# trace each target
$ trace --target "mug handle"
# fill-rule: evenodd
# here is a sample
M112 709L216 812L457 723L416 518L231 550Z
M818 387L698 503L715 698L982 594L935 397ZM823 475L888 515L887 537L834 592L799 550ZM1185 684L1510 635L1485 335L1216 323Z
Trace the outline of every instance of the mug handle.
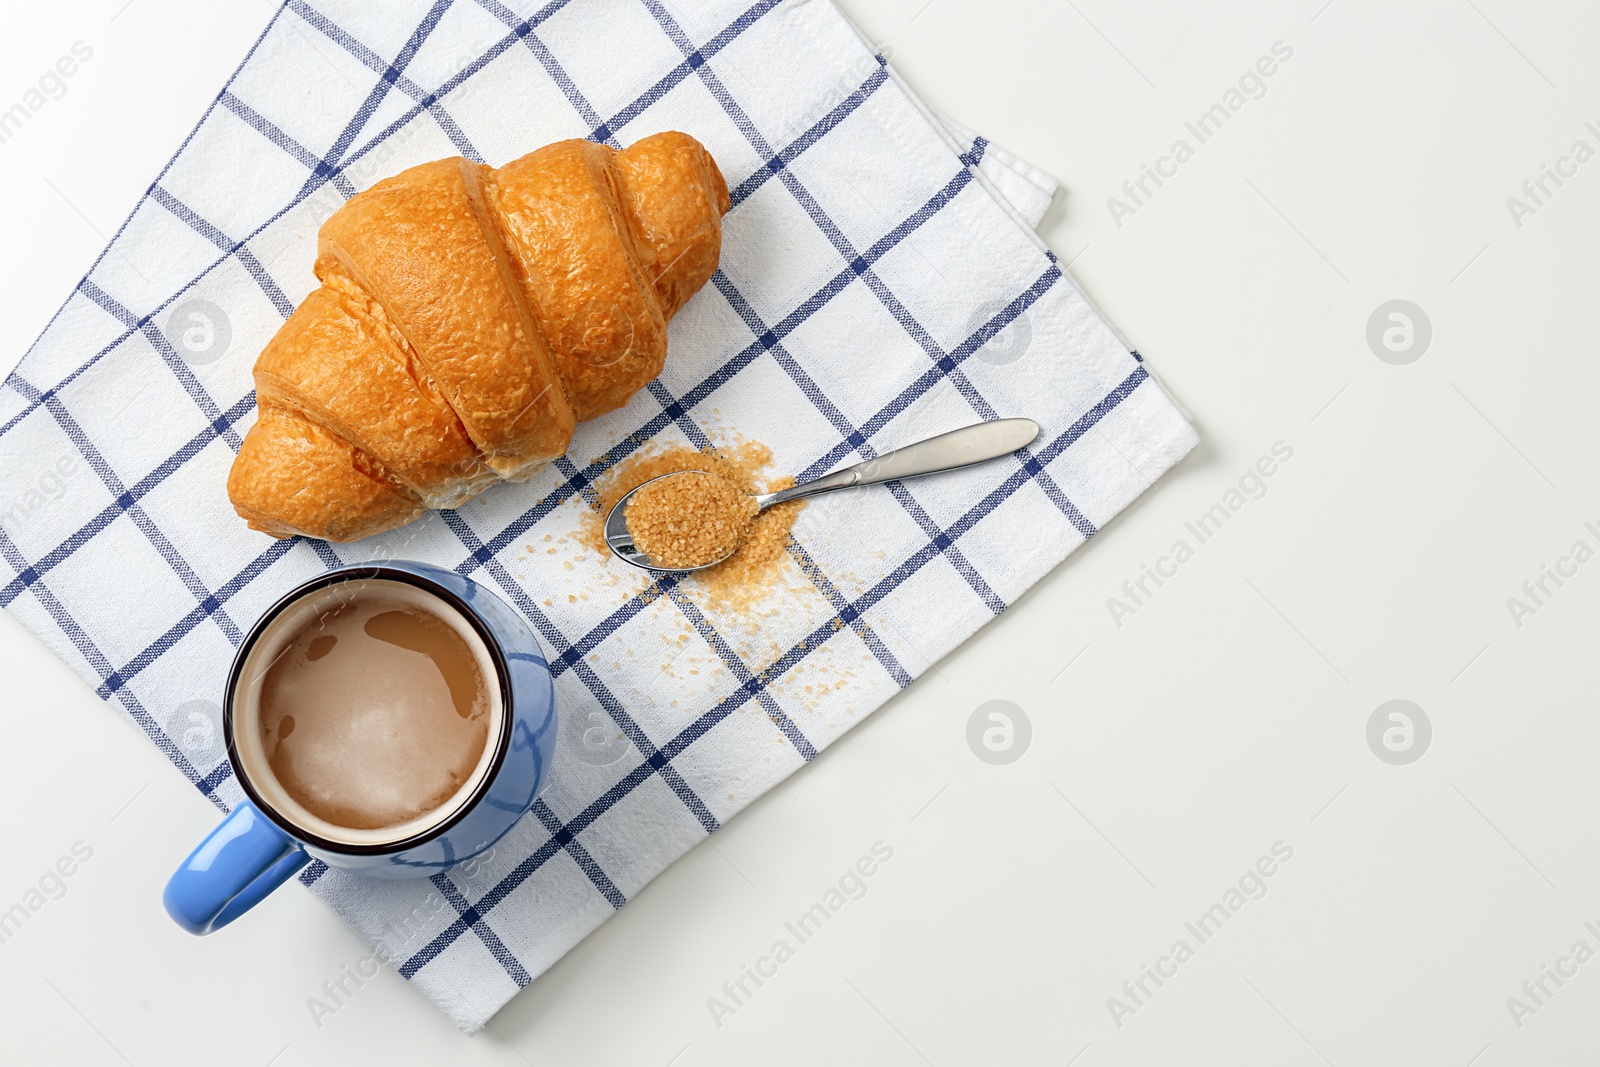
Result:
M235 807L182 864L167 883L162 900L172 919L191 934L204 935L224 927L255 905L309 862L309 854L246 800Z

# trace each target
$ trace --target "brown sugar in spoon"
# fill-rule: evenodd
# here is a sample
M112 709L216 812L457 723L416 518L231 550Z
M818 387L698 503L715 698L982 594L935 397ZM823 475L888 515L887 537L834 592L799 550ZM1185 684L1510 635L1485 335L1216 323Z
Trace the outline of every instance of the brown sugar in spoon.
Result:
M804 484L756 496L746 495L720 475L703 471L682 471L659 476L634 488L614 505L604 521L604 540L623 562L657 573L685 574L715 566L736 552L751 521L765 509L781 503L845 489L946 472L1003 457L1027 446L1039 435L1040 427L1030 419L1011 418L983 422L935 436L831 473Z

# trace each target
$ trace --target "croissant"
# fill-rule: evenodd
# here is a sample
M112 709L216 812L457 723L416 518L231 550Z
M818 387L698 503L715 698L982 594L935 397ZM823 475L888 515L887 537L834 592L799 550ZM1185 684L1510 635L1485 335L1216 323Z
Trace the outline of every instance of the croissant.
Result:
M321 285L302 302L260 354L254 370L258 415L232 465L227 485L231 503L251 527L281 539L299 534L332 541L354 540L408 523L430 509L457 508L498 480L521 480L567 450L576 423L618 408L663 369L669 320L715 271L721 252L721 217L731 207L725 180L705 147L687 134L668 132L646 138L621 151L580 139L551 144L496 169L457 157L416 166L353 197L323 224L314 271Z

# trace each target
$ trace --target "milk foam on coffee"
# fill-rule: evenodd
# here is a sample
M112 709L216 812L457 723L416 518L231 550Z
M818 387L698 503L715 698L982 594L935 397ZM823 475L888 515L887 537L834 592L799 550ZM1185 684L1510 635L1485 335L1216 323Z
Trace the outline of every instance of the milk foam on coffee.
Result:
M496 676L480 638L452 607L416 587L386 579L343 583L314 593L287 609L262 636L241 685L248 687L236 705L235 736L250 777L269 803L292 820L325 837L351 843L400 839L442 821L480 780L492 756L500 715Z

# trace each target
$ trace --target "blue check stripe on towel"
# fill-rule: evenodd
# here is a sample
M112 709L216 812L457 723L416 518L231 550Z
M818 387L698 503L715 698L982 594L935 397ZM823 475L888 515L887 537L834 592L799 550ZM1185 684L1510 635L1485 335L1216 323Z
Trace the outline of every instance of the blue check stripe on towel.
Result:
M392 554L430 560L489 585L524 614L547 644L565 724L551 788L509 835L475 863L414 883L373 883L315 863L300 875L463 1029L473 1030L673 860L817 753L1037 581L1193 447L1193 431L1030 231L1055 187L1030 167L928 112L836 9L823 0L559 0L528 10L496 0L363 4L353 0L289 0L0 393L0 600L106 698L117 703L202 793L224 810L241 799L218 736L220 687L243 630L282 591L327 568ZM407 165L450 154L499 163L563 136L621 145L668 127L694 133L721 162L732 192L721 270L673 323L667 371L623 409L581 427L570 453L526 485L499 487L466 507L354 545L272 540L245 530L226 503L223 481L254 411L253 357L314 283L309 267L317 226L354 192ZM751 438L772 445L776 467L807 477L979 418L1033 416L1045 432L1026 453L941 480L890 485L818 502L801 515L782 589L751 615L706 600L696 586L624 573L569 539L600 478L645 446Z

